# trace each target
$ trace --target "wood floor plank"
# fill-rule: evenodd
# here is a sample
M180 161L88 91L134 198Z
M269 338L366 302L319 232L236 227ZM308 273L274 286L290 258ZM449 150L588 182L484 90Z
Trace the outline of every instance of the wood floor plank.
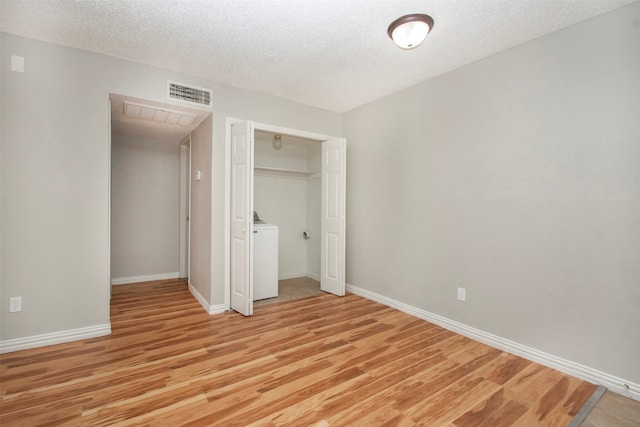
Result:
M258 307L250 319L233 312L207 316L182 280L167 280L114 287L111 308L112 332L110 336L0 355L0 424L4 426L42 425L123 426L348 426L397 426L430 425L457 427L482 426L541 425L564 426L590 396L596 386L485 345L354 294L340 298L326 293Z
M465 427L488 426L486 427L510 426L527 411L527 407L511 400L505 400L504 391L501 387L500 389L487 398L479 402L473 407L454 420L453 424L459 427Z

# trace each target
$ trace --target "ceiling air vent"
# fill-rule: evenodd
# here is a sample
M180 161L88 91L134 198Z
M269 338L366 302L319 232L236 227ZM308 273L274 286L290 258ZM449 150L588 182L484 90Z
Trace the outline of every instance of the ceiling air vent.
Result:
M192 86L187 86L176 82L168 81L167 90L168 88L168 99L175 100L193 105L203 106L208 107L212 107L212 101L211 90Z

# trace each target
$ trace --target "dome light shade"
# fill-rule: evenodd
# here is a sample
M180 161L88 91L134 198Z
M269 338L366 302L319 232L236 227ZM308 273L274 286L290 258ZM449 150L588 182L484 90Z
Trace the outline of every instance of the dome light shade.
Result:
M429 15L421 14L410 14L401 17L392 22L388 28L388 35L400 48L409 50L415 48L421 44L433 27L434 23L433 19Z
M280 134L275 134L272 143L272 145L275 150L280 150L282 147L283 146L282 137Z

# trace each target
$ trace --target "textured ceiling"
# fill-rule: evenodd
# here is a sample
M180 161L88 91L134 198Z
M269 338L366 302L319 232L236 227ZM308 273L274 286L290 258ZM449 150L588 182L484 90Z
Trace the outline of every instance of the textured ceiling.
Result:
M345 111L535 38L635 1L631 0L268 0L153 1L117 0L84 1L54 0L28 1L0 0L0 27L2 31L144 63L225 84L264 93L337 112ZM388 39L386 31L390 22L402 15L414 12L425 13L434 17L435 25L426 42L415 50L405 51L398 48Z

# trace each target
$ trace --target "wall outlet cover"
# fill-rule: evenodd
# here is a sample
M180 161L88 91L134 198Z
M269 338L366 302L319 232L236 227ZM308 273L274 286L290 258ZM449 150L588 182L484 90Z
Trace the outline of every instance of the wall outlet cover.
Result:
M10 312L20 312L22 309L22 301L21 297L10 297L9 306L10 304Z
M466 300L466 289L464 288L458 287L457 290L457 299L460 301L465 302Z

